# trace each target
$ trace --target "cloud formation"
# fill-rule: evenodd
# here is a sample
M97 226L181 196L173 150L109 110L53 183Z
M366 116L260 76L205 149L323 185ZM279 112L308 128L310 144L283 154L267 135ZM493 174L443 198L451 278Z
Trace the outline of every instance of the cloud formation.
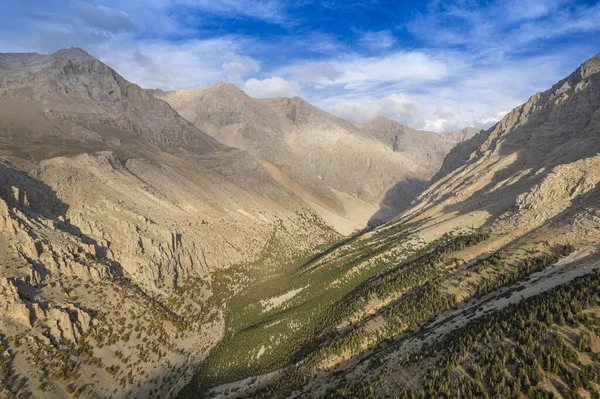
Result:
M299 96L301 93L301 86L297 82L291 81L287 81L280 77L274 77L261 80L252 78L246 81L243 88L246 93L252 97L259 98L286 97L290 97Z
M90 3L80 1L75 4L76 13L83 23L99 30L109 32L114 34L123 31L129 31L137 29L135 23L128 14L121 10L117 10L107 7L99 5L95 5Z
M120 73L127 79L137 83L146 88L177 89L196 87L200 85L211 85L219 81L228 81L241 84L242 79L247 73L251 73L260 69L257 61L247 56L240 55L240 49L245 43L234 36L221 38L202 40L192 40L180 45L174 45L166 41L144 41L129 45L123 45L117 49L108 44L96 47L92 54L97 56Z
M372 32L367 32L363 33L359 41L361 45L373 49L382 49L390 47L396 42L396 39L389 30L382 30L384 31Z
M442 105L437 107L434 113L437 116L441 118L450 118L456 115L460 112L456 106L448 105Z
M446 75L448 71L447 66L443 61L419 51L399 51L377 57L365 57L358 54L348 54L341 59L329 60L325 62L302 62L282 68L280 72L285 75L294 77L303 82L322 85L328 85L343 84L349 88L358 87L374 82L378 83L387 82L410 81L417 82L438 80Z
M420 110L417 103L409 99L403 93L392 94L382 99L378 100L348 101L335 103L331 105L325 105L324 107L336 116L343 118L353 123L365 123L374 119L379 116L402 121L408 124L418 121Z
M234 83L241 83L243 77L249 73L254 72L258 72L260 68L257 62L251 58L252 57L235 55L233 56L231 61L224 62L221 66L228 74L228 81Z

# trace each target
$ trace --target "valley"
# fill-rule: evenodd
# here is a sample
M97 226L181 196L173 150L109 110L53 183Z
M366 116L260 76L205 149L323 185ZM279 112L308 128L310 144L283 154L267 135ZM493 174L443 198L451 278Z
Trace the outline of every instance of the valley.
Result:
M257 398L596 397L599 391L600 253L600 54L546 91L535 94L486 131L469 128L445 135L416 130L382 117L356 125L326 112L297 97L257 99L230 84L167 92L141 89L83 50L74 48L50 54L0 54L0 396L22 398Z

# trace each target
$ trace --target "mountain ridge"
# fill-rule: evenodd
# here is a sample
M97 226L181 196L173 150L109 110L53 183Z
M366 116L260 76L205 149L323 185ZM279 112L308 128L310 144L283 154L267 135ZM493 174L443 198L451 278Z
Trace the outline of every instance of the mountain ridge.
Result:
M600 53L546 91L533 95L485 132L471 127L444 135L416 130L384 117L355 126L298 98L254 99L228 83L182 91L143 90L78 47L49 54L0 54L0 260L0 396L29 396L52 399L71 395L83 397L222 398L425 397L433 391L446 396L591 396L597 384L598 341L600 250Z
M316 204L315 209L329 221L332 214L346 219L341 231L346 233L365 225L371 213L370 223L379 223L392 217L408 206L414 197L426 187L426 183L441 165L443 157L458 141L445 139L436 133L420 132L404 127L408 132L401 141L404 147L395 149L374 133L382 130L381 125L369 130L369 124L355 126L316 107L299 97L289 98L253 99L234 85L220 82L213 86L165 92L151 91L158 97L170 103L180 114L224 144L246 150L264 163L277 179L293 191Z

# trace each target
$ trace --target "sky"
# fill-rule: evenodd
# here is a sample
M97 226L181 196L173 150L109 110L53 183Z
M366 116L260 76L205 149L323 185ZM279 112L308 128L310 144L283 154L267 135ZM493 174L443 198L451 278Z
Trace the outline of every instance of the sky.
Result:
M458 130L467 126L488 127L536 92L546 90L600 50L600 2L551 0L455 1L320 0L155 0L137 1L115 0L0 0L0 52L29 52L50 53L67 47L81 47L113 68L127 79L145 88L180 89L211 85L221 81L233 83L253 97L299 96L332 113L355 123L363 123L382 115L415 128L444 132Z

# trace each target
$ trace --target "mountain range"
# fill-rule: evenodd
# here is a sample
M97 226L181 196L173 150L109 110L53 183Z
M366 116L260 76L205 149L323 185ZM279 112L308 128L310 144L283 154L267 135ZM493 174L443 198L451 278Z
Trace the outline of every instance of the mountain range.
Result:
M600 238L600 54L548 90L534 95L485 132L470 128L444 135L416 130L382 117L357 126L324 111L299 98L254 99L230 83L173 92L142 89L81 49L73 48L50 54L0 54L0 279L0 396L54 398L71 397L159 398L176 397L428 397L432 394L511 397L547 392L559 397L592 395L599 351L596 323L600 314L597 297ZM561 324L556 310L548 318L542 305L571 308ZM575 375L589 382L575 387Z
M291 98L257 99L251 98L232 84L219 83L214 86L168 92L153 90L151 94L168 102L177 112L196 126L225 145L241 149L256 157L274 179L312 205L323 218L344 234L363 227L369 219L375 224L389 219L408 207L410 203L425 187L442 163L444 157L453 146L473 135L477 130L468 127L463 135L453 134L442 136L436 133L417 131L390 120L380 117L369 123L356 126L321 110L298 97Z

